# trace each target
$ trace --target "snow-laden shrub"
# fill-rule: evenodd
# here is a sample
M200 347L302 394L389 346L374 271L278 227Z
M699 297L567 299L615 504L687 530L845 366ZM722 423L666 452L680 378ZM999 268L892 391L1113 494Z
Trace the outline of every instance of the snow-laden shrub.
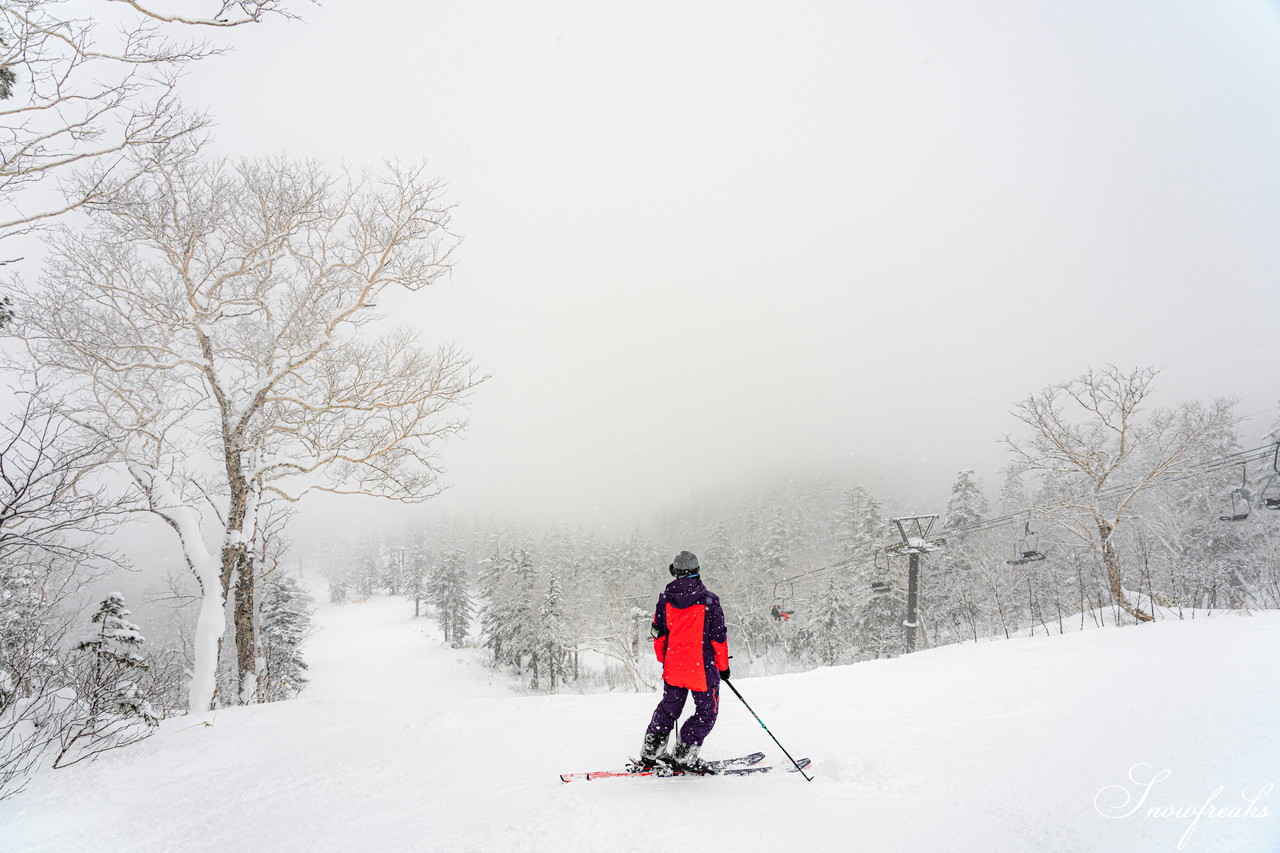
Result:
M114 591L106 597L91 620L97 629L75 646L71 664L76 686L63 689L65 704L59 711L64 722L53 767L64 767L140 740L150 735L160 720L139 688L137 677L148 665L141 651L144 641L140 629L125 618L130 615L120 594Z

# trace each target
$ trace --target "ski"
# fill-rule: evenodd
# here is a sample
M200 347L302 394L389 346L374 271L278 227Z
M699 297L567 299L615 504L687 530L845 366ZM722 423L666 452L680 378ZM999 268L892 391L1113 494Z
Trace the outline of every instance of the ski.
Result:
M762 761L765 757L764 752L755 752L744 756L727 759L711 760L706 763L718 769L754 765Z
M611 778L617 776L667 776L676 775L667 765L659 765L650 770L639 770L629 769L618 771L595 771L583 773L561 774L562 781L585 780L600 778ZM765 754L760 751L746 755L733 758L716 760L707 762L719 772L727 768L748 766L757 764L765 758ZM627 767L634 767L635 759L629 759Z
M715 773L703 774L689 774L664 767L643 771L595 771L580 773L561 774L560 778L564 782L583 780L590 781L609 778L632 777L670 777L690 775L701 776L749 775L776 771L779 767L771 765L767 766L757 766L757 762L763 759L763 755L756 759L754 754L737 759L730 759L714 763L718 768ZM811 763L808 758L798 760L799 768L807 768ZM796 772L796 767L780 768L791 772Z
M797 761L795 766L789 766L781 767L772 765L766 766L730 767L714 775L747 775L757 773L762 773L774 771L778 769L784 769L789 772L796 772L807 768L811 765L811 760L807 758L802 758Z
M755 752L744 756L725 759L707 760L707 764L718 772L728 768L754 765L760 763L766 757L764 752ZM636 764L635 759L628 759L627 768L633 768ZM659 773L663 772L658 768L654 768Z

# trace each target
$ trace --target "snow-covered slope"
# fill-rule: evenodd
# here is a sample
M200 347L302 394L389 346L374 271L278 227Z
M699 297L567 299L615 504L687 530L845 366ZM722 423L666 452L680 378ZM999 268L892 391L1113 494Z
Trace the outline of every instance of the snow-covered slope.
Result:
M314 682L298 701L219 711L205 727L192 717L168 721L157 737L88 765L41 774L24 794L0 803L0 850L171 853L175 851L653 851L678 849L848 851L1280 851L1280 795L1266 787L1280 781L1280 682L1275 671L1280 612L947 647L899 659L735 683L789 750L815 759L812 784L791 772L744 778L622 779L562 784L560 772L618 767L638 746L656 695L518 696L476 664L473 651L448 649L428 620L413 621L403 601L383 599L319 611L320 630L307 648ZM712 757L762 749L783 760L747 711L726 690L719 723L703 752ZM1207 803L1231 816L1192 816ZM1140 784L1169 771L1144 792Z

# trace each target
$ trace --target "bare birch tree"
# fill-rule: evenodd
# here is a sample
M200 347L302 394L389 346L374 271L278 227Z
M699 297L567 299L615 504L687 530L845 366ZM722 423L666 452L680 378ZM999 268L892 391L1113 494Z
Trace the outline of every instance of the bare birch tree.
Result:
M211 707L227 596L233 595L240 699L249 702L254 693L253 578L249 555L263 498L294 502L313 489L417 502L438 493L442 484L433 446L463 428L455 412L479 379L468 358L452 345L429 350L403 327L372 334L376 304L395 290L417 291L449 272L454 245L442 184L417 169L389 166L377 175L336 173L279 157L234 163L187 160L145 173L107 204L95 206L87 228L54 232L45 280L36 288L14 283L21 307L15 329L31 357L79 405L73 416L105 439L152 511L173 528L202 591L189 707L198 711Z
M125 184L151 165L143 150L158 156L171 141L197 133L207 125L206 117L184 110L175 96L181 68L222 51L217 45L199 39L176 40L174 34L255 23L270 15L290 16L281 0L203 0L199 2L116 0L96 4L95 11L60 0L6 0L0 4L0 238L36 228ZM95 164L98 181L68 185L59 180L75 168Z
M1208 442L1233 425L1232 402L1221 399L1209 405L1191 401L1171 410L1156 410L1144 415L1144 405L1159 371L1155 368L1138 368L1125 372L1113 365L1101 370L1090 370L1074 379L1049 386L1019 403L1012 412L1030 431L1025 439L1006 435L1003 442L1014 452L1016 470L1039 473L1055 508L1051 514L1062 528L1093 547L1100 560L1112 599L1119 608L1138 621L1149 621L1154 617L1128 599L1124 591L1124 572L1116 541L1116 531L1134 514L1137 497L1160 481L1185 472L1203 454Z

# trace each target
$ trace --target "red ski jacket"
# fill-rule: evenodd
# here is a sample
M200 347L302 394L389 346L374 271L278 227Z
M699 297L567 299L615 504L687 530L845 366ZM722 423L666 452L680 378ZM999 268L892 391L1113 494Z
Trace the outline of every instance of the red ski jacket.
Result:
M668 684L702 692L719 683L719 671L728 669L729 664L725 620L718 597L706 589L697 575L677 579L669 583L658 599L653 625L655 656L663 665L663 679Z

